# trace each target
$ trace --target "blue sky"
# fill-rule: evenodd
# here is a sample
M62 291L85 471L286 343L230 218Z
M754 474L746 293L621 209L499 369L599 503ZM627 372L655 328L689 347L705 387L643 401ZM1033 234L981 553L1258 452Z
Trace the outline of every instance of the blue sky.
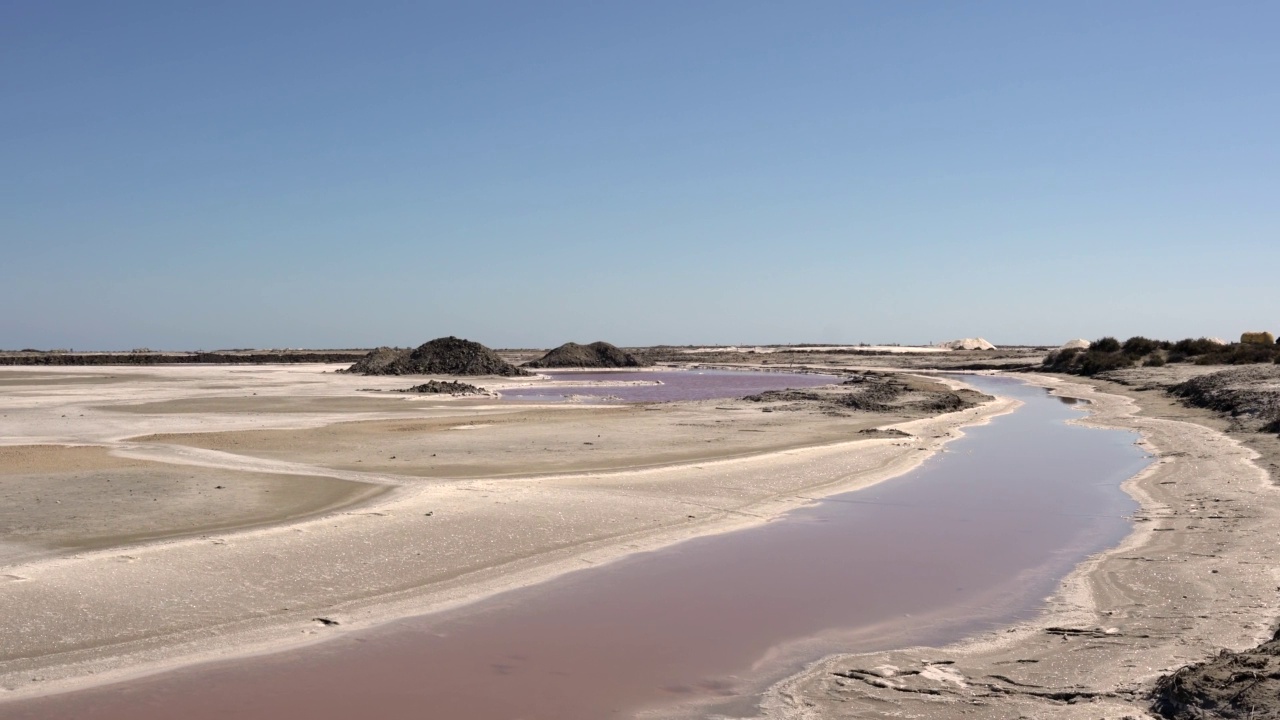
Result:
M1280 330L1280 133L1279 5L1274 3L1136 2L642 2L640 3L8 2L0 7L0 347L177 348L410 345L450 333L498 346L542 346L605 339L616 343L927 342L980 334L998 343L1058 343L1078 335L1232 336L1249 329Z

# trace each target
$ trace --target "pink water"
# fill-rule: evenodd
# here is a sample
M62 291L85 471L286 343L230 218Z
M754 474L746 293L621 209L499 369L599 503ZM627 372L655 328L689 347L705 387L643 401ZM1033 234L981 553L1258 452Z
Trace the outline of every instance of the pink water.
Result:
M592 720L630 716L644 708L680 709L697 718L714 710L749 713L760 690L824 654L947 642L1032 615L1064 575L1085 556L1114 545L1127 533L1134 504L1117 486L1149 462L1129 433L1065 425L1081 412L1013 379L973 377L979 389L1023 398L1023 408L973 429L913 472L865 490L835 496L760 527L689 541L502 595L452 612L402 620L307 648L260 657L206 664L124 683L41 699L0 704L1 718L82 718L86 720L343 719Z
M572 396L601 399L612 398L625 402L657 402L735 398L771 390L813 387L841 382L841 377L825 374L714 370L620 371L580 372L546 371L542 373L556 381L556 386L521 388L502 391L503 399L544 402L561 402ZM623 382L643 383L632 385L589 385L596 382L608 383Z

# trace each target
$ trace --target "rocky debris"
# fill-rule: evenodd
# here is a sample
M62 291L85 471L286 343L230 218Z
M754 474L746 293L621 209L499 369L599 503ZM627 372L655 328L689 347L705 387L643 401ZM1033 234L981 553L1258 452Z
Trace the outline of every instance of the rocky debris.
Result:
M607 342L597 341L584 346L573 342L566 343L550 351L541 358L525 363L523 367L540 368L615 368L638 367L651 364Z
M959 702L980 716L1014 717L1014 713L984 712L974 706L994 711L997 703L1007 711L1011 706L1024 708L1118 698L1127 699L1123 693L1094 692L1075 688L1057 688L1017 681L1005 675L995 674L974 677L967 675L950 660L921 661L913 667L885 664L867 668L851 668L833 671L836 686L848 693L874 701L878 706L897 706L897 697L928 696L936 708ZM904 712L877 713L877 716L907 716ZM939 717L950 717L967 712L963 710L959 713L935 713ZM1023 711L1017 714L1021 717L1039 717ZM1021 701L1017 706L1010 703L1013 699Z
M346 372L367 375L467 375L526 376L531 374L504 361L495 351L479 343L450 336L430 341L413 350L384 347L374 350L351 366Z
M939 343L936 347L944 347L956 350L995 350L996 346L983 338L978 337L976 338L965 338Z
M905 386L890 380L883 382L863 382L857 391L852 392L841 395L836 402L839 406L859 411L874 412L885 412L893 409L896 401L903 395L906 390Z
M986 395L970 390L953 391L945 385L920 378L868 374L852 377L841 384L838 389L784 390L768 391L742 398L748 402L788 404L774 406L772 410L801 410L815 407L831 414L843 414L848 411L905 414L935 414L954 411L974 406L990 398Z
M1229 369L1200 376L1169 387L1168 393L1183 400L1188 405L1210 409L1230 416L1237 430L1280 433L1280 365L1263 365Z
M867 428L858 432L863 435L882 437L894 437L898 438L907 437L912 437L910 434L899 429L893 428Z
M1086 628L1077 628L1067 627L1052 626L1044 628L1044 632L1048 634L1063 637L1105 638L1118 636L1122 634L1119 629L1114 627L1104 628L1100 627Z
M931 399L919 402L915 405L916 409L929 414L948 413L970 408L992 399L991 396L972 390L962 389L954 391L943 391L938 393Z
M483 394L489 394L485 389L466 383L451 381L442 381L433 380L407 389L396 391L403 393L438 394L447 394L455 396L461 396Z
M826 403L832 396L831 394L804 390L772 390L743 397L744 401L762 403L766 402L771 403ZM800 404L795 407L785 409L801 409Z
M1153 694L1153 711L1170 720L1204 720L1209 718L1242 719L1280 718L1280 631L1272 639L1254 648L1238 652L1223 651L1217 656L1207 661L1182 668L1160 679Z

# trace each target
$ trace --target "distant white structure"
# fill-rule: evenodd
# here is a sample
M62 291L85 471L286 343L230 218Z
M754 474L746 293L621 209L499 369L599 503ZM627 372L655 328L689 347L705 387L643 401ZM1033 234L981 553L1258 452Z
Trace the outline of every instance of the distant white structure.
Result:
M1091 342L1081 338L1076 338L1065 343L1058 348L1059 350L1076 349L1087 349L1091 346Z
M997 347L981 337L976 338L965 338L941 343L937 346L954 350L993 350Z
M1213 343L1224 346L1229 344L1227 341L1217 337L1209 337L1203 339Z

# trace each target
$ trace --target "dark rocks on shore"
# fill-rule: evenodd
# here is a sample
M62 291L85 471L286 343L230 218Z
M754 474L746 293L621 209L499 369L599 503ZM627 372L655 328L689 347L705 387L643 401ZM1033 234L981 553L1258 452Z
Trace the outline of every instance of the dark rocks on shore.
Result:
M1168 393L1181 399L1189 405L1210 409L1231 417L1235 429L1249 431L1280 432L1280 366L1271 365L1229 369L1197 377L1170 387Z
M900 408L893 403L903 392L901 388L894 386L869 383L867 387L858 391L842 393L795 390L784 390L768 391L745 397L744 400L755 402L787 402L814 403L830 407L869 412L887 412Z
M458 396L467 395L488 394L485 389L471 384L459 382L433 380L410 388L396 391L403 393L436 394L446 394Z
M531 374L504 361L495 351L479 343L450 336L433 340L413 349L382 347L371 352L351 366L346 372L367 375L407 375L526 376Z
M552 350L541 358L525 363L523 367L540 368L616 368L639 367L651 364L607 342L597 341L584 346L573 342L566 343Z
M1153 710L1169 720L1200 720L1209 718L1240 719L1280 718L1280 631L1272 639L1254 648L1238 652L1223 651L1210 660L1185 667L1159 679L1153 694Z
M936 414L955 411L975 406L987 400L989 396L970 390L953 390L939 383L906 377L890 377L878 375L864 375L853 377L842 383L839 390L786 390L768 391L742 398L751 402L792 403L776 409L804 409L807 405L838 414L844 411L908 414Z
M895 428L867 428L859 431L859 434L878 437L913 437L908 433Z

